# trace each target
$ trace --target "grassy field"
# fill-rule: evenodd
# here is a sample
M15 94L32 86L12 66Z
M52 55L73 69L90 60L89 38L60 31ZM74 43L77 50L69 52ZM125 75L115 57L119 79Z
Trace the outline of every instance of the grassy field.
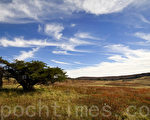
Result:
M69 80L65 82L61 83L57 83L52 86L36 86L36 91L24 93L21 88L16 89L18 85L12 82L4 82L4 89L0 91L0 107L1 111L0 118L3 120L150 120L150 77L143 77L130 81L125 81L121 80L117 81L99 81Z

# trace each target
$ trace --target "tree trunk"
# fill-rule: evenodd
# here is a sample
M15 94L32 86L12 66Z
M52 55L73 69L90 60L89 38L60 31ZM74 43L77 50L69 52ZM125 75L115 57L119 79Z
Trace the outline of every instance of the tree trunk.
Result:
M34 89L34 84L31 84L29 81L31 80L26 80L22 79L22 76L18 76L17 78L16 76L16 81L23 87L23 91L33 91Z
M0 89L2 89L3 83L1 76L0 77Z
M3 80L2 82L3 74L1 70L0 72L0 89L1 89L3 85Z
M22 85L24 86L22 86L24 91L33 91L34 89L34 87L30 85L31 86Z

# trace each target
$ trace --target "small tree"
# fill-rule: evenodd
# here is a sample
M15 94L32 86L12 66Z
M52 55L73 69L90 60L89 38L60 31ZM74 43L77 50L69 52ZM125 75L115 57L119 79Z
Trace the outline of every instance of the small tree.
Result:
M35 61L27 62L15 60L13 63L9 63L9 62L0 58L0 64L1 62L4 66L4 74L2 74L4 77L9 79L9 77L15 78L18 83L22 86L25 91L29 91L34 89L34 85L39 84L48 84L49 82L53 84L58 81L64 81L66 78L66 73L61 69L57 67L58 68L51 68L47 66L46 65L46 64L40 61ZM2 81L2 76L0 80Z

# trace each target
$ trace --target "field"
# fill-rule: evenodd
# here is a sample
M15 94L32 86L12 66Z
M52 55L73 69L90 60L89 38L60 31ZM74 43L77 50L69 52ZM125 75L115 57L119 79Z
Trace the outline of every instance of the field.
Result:
M55 85L47 86L43 86L37 85L35 91L31 92L23 92L21 87L17 88L18 85L13 83L13 81L5 81L4 85L4 89L0 91L0 107L1 111L0 118L3 120L149 120L150 118L150 77L144 77L136 79L125 81L124 80L112 81L107 81L73 80L68 80L62 83L56 83Z

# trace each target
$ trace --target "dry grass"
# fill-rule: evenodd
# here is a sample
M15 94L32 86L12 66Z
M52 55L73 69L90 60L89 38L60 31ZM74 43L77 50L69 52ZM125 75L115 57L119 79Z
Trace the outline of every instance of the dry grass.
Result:
M4 118L7 120L47 120L45 119L52 120L50 119L57 120L95 120L135 120L150 120L150 115L144 117L139 114L139 109L144 105L150 108L150 96L149 79L148 77L142 78L131 81L121 82L123 81L113 81L115 82L109 81L106 82L102 81L73 81L69 80L63 83L57 83L53 86L36 86L36 91L28 93L24 93L21 89L15 90L17 85L12 82L9 83L5 82L4 89L0 91L0 109L5 105L11 106L11 110L12 112L17 104L26 108L30 105L35 106L36 109L29 109L30 113L36 113L35 117L29 117L25 115L20 117L16 117L13 113L8 117ZM46 109L43 108L41 118L39 115L39 105L40 100L43 105L47 105L49 109L49 117L46 116ZM99 109L98 115L94 117L89 114L90 109L93 105L98 107ZM81 117L81 110L77 115L76 111L79 106L86 106L89 110L86 116L84 111ZM126 111L130 105L137 107L132 111L133 113L137 112L137 115L133 117L128 115ZM55 102L59 106L60 106L57 110L57 114L59 114L62 116L55 116L53 106ZM111 111L111 116L107 117L104 117L103 114L109 114ZM107 105L107 111L104 111L102 108ZM68 111L68 107L70 107L70 113L71 111L70 117ZM144 108L142 111L143 114L147 112ZM18 109L17 113L19 114L20 112ZM92 113L95 114L96 111ZM7 111L4 112L8 113Z

